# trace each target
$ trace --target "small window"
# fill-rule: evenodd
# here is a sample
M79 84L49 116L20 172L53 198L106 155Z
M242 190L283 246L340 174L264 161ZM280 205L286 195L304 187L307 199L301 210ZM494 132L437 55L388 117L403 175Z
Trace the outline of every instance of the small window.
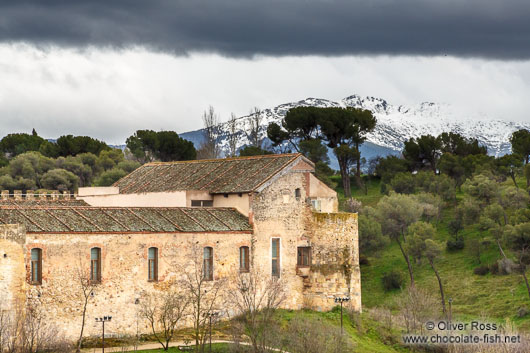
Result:
M213 207L213 200L191 200L191 206L194 207Z
M312 206L315 211L320 212L321 210L321 200L316 199L312 199L314 200L311 200Z
M99 248L92 248L91 251L91 265L90 280L95 283L97 283L101 282L101 249Z
M229 196L226 192L224 195L225 198L228 198Z
M31 249L31 279L30 277L31 284L35 284L38 285L42 284L42 250L39 248L35 248Z
M151 281L158 281L158 250L156 247L152 247L148 249L148 280Z
M204 248L203 261L203 274L204 280L208 281L212 281L213 279L213 249L210 247L206 247Z
M300 267L307 267L311 266L311 248L309 247L298 247L297 252L297 265Z
M301 192L300 188L296 188L295 191L295 197L298 201L299 200L301 196Z
M280 239L278 238L273 238L272 241L272 246L271 250L272 250L271 256L272 262L272 272L271 270L272 276L280 277Z
M244 246L240 247L240 272L249 272L250 267L249 260L249 247L247 246Z

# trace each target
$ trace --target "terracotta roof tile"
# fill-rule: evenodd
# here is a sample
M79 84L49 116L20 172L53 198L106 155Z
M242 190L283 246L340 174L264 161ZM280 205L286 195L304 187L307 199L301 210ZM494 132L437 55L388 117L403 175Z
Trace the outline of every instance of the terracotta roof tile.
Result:
M129 207L116 207L50 206L27 206L21 207L10 205L0 205L0 224L24 224L28 232L53 233L111 233L142 232L155 233L178 232L250 232L252 229L247 218L233 208L151 208Z
M113 185L120 188L120 193L164 192L188 190L203 190L213 193L239 193L255 191L261 185L301 156L301 154L280 154L278 155L270 155L207 160L186 161L145 164L128 175L118 181Z

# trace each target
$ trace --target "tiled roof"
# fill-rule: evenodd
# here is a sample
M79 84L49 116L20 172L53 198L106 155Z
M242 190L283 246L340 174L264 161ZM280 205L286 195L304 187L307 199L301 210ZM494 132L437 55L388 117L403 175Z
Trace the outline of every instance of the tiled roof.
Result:
M165 192L187 190L204 190L214 194L229 193L241 193L254 191L260 186L294 161L303 156L299 154L280 154L278 155L269 155L220 159L155 163L149 163L144 165L118 181L113 186L120 187L120 192L125 194L149 192Z
M0 205L0 224L23 224L28 232L41 233L122 233L140 232L157 233L182 232L225 232L242 231L247 232L252 230L247 218L233 208L159 208L119 207L48 206L27 206L19 207L11 205Z
M0 199L0 206L17 206L22 207L43 206L41 207L48 206L46 207L55 206L88 206L90 205L83 200L79 199L73 199L43 200L39 199L29 200L21 199L23 200L15 200L13 197L8 199Z

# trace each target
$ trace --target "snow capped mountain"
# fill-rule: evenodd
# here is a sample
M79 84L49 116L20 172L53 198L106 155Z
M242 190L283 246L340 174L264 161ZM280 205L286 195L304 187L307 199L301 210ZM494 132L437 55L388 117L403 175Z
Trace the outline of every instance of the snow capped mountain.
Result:
M328 107L353 107L371 110L377 119L377 125L374 131L368 135L368 139L361 150L362 155L367 159L379 155L397 154L402 150L404 142L410 138L428 134L436 136L441 133L450 131L459 133L469 138L476 138L480 143L488 148L488 153L492 155L502 155L510 152L509 138L514 131L524 128L530 130L530 123L518 123L489 118L478 114L474 115L464 114L457 111L450 105L427 102L414 106L393 105L380 98L352 95L337 102L318 98L309 98L296 102L282 104L272 108L262 110L262 116L260 132L266 143L266 128L272 121L279 124L289 109L301 106ZM251 124L252 114L237 119L236 124L238 139L238 148L249 144L248 134ZM221 123L219 127L219 133L218 140L223 151L228 153L228 123ZM182 137L190 140L199 146L203 138L202 130L198 130L181 134Z

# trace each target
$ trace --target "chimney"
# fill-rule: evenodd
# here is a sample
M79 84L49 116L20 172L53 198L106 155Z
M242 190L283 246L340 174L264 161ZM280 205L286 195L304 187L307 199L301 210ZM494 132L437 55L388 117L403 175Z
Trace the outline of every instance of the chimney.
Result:
M4 200L8 200L9 198L9 190L2 190L0 194L1 195L1 199Z
M31 201L34 200L35 197L34 192L36 191L32 190L26 190L25 198L27 201Z
M59 191L57 190L53 190L51 193L51 199L54 200L58 200L59 198Z
M64 200L69 200L70 198L70 193L67 189L66 191L63 191L62 195Z

